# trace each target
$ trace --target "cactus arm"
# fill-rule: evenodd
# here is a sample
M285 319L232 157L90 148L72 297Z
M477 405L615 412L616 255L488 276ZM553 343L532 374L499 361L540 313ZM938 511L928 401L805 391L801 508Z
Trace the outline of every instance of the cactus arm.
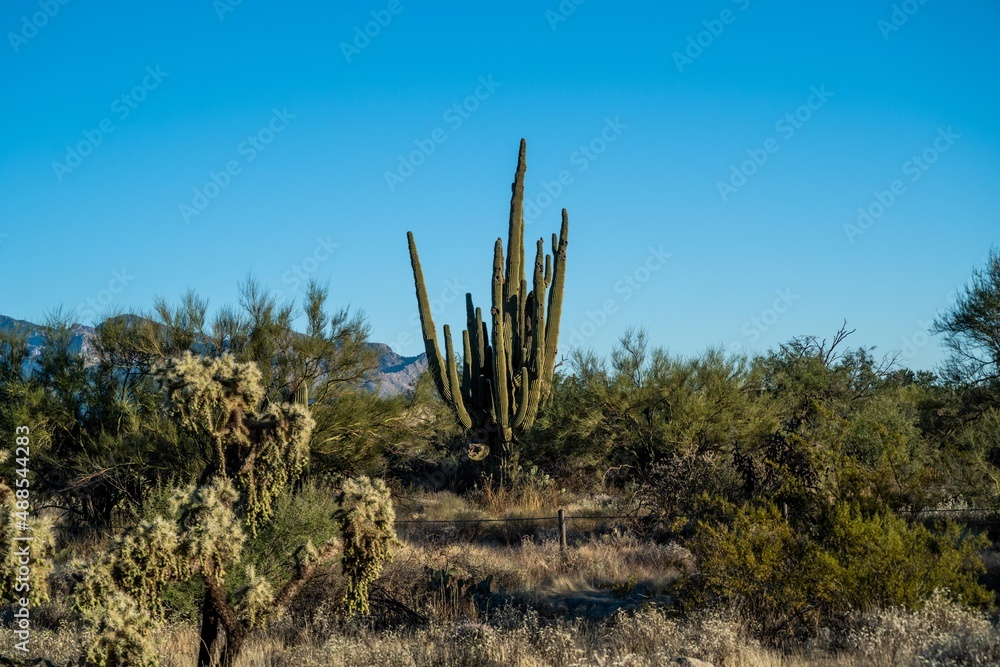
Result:
M521 432L528 430L535 422L542 396L544 384L540 377L534 377L531 381L530 385L526 394L526 404L524 407L524 418L520 426Z
M462 387L463 399L470 402L475 406L475 401L473 397L472 353L469 333L469 329L463 330L463 362Z
M302 406L307 409L309 408L309 385L307 381L303 379L300 382L296 390L294 398L295 403Z
M546 356L544 301L545 278L543 241L538 239L533 279L534 295L540 295L536 298L529 299L533 312L526 314L531 317L532 334L532 348L529 353L530 364L526 364L522 369L522 380L520 390L520 402L514 426L521 434L534 424L545 382L543 375Z
M545 268L544 272L545 280L545 287L547 288L551 285L552 274L551 255L546 253L545 258Z
M527 362L527 356L521 353L527 344L528 328L525 312L528 292L526 280L522 278L520 282L520 289L518 294L516 320L518 336L515 349L514 362L517 367Z
M492 372L490 369L492 363L491 358L491 353L488 353L488 332L485 324L483 321L481 309L477 307L475 317L475 325L479 333L477 337L477 343L479 363L478 377L482 378L488 376ZM477 405L481 408L485 408L487 404L492 402L492 393L486 392L481 381L479 381L479 397Z
M496 410L496 419L500 436L503 441L510 441L509 412L509 395L508 390L509 382L507 362L509 353L507 346L509 336L505 328L505 317L503 295L504 282L503 267L503 254L502 239L497 239L494 252L494 271L492 287L492 306L491 311L493 326L492 336L493 346L494 375L492 383Z
M542 238L537 241L536 257L534 266L533 289L536 296L534 300L534 312L525 314L532 318L533 346L531 353L531 368L534 376L544 378L543 372L546 346L545 333L544 274L543 261L544 254Z
M452 403L452 393L451 389L438 343L434 324L421 266L414 237L412 232L407 232L409 250L416 289L421 326L429 367L437 389L443 400L448 403Z
M520 142L518 160L514 180L511 187L512 193L510 207L506 275L506 282L504 296L504 301L510 308L516 301L511 302L511 297L516 297L523 277L524 263L523 237L524 229L523 210L524 180L526 169L526 142L523 138Z
M509 330L508 353L508 360L511 365L518 365L522 362L516 358L521 347L523 333L520 316L519 307L524 297L523 279L524 275L524 226L523 209L524 181L526 169L526 142L522 138L519 148L518 161L513 182L511 188L506 273L505 277L503 310L510 316L513 327Z
M449 381L449 385L455 389L452 393L452 404L458 418L463 428L468 429L472 427L472 422L471 417L465 407L461 391L459 388L459 380L451 335L450 326L446 324L444 327L444 333L446 349L446 360Z
M513 429L520 433L523 429L527 414L530 402L529 395L531 381L529 372L527 366L522 366L518 378L518 405L513 419L511 425Z
M475 308L473 302L471 294L466 294L467 328L464 336L469 340L466 355L470 365L469 380L469 394L472 404L478 409L482 406L480 377L482 373L482 353L481 328L478 323L479 309Z
M553 233L553 262L552 283L549 293L548 318L547 327L545 332L546 344L545 362L542 377L546 384L545 391L547 398L553 377L558 340L564 291L568 237L568 212L563 208L562 213L562 221L558 243Z

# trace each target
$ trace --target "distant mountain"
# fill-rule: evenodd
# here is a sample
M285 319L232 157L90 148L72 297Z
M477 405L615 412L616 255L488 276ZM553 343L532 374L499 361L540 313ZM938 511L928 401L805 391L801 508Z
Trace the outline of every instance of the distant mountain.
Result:
M28 364L29 369L34 366L34 361L44 347L46 341L42 328L37 324L0 315L0 331L14 331L26 335L30 353ZM73 328L73 335L70 346L70 351L77 354L82 353L86 355L89 361L92 355L92 346L91 342L94 331L92 327L76 324Z
M381 343L370 344L378 351L380 360L378 392L385 397L405 392L414 386L419 376L427 367L427 358L425 353L411 357L404 357L393 351L388 345Z
M390 396L402 393L412 388L420 374L427 368L426 354L410 357L401 356L384 343L369 343L378 352L380 361L378 374L374 381L367 383L367 388L384 396ZM31 356L29 360L29 369L33 364L33 360L39 355L45 344L45 337L41 326L30 322L0 315L0 331L14 331L26 334ZM95 332L93 327L76 324L73 328L71 351L85 354L89 363L93 363L93 346L92 342Z

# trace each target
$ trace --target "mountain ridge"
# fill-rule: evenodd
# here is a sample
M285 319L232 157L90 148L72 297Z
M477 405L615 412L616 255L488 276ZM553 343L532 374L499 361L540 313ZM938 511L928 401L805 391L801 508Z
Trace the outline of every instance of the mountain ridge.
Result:
M397 353L388 344L377 342L368 342L370 346L378 352L379 365L374 379L364 384L366 388L383 396L391 396L406 392L414 386L419 376L427 367L426 353L415 356L404 356ZM0 314L0 332L11 331L25 334L30 354L29 365L38 357L45 345L44 326ZM90 361L93 347L92 340L95 334L95 327L75 323L72 328L73 334L70 351L77 354L83 353Z

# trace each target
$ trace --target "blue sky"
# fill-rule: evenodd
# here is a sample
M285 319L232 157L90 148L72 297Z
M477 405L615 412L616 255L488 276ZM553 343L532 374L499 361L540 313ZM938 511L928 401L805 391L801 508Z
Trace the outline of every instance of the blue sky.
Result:
M931 369L942 357L938 341L923 332L997 241L1000 164L1000 7L985 0L805 3L749 0L682 3L579 2L435 3L407 0L341 3L253 1L109 3L10 0L0 10L0 117L6 130L0 157L0 314L38 321L56 305L74 308L87 323L106 307L148 308L156 294L174 300L193 286L215 307L237 300L237 282L251 271L286 298L295 296L305 274L330 282L333 303L364 309L374 338L408 355L421 352L405 232L415 232L438 324L464 324L464 291L487 302L493 239L504 235L518 140L528 140L529 239L556 231L562 206L570 213L569 262L561 350L583 345L605 354L628 326L646 326L653 342L685 356L714 345L759 352L799 334L831 335L845 318L857 331L852 342L902 352L906 365Z

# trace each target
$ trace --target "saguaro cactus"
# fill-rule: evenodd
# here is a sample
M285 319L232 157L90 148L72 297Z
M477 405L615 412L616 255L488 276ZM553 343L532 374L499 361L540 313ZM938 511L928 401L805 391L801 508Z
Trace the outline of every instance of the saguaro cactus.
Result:
M482 453L491 456L494 474L506 481L517 465L517 439L533 425L539 410L549 398L554 370L564 289L568 227L568 212L563 208L560 235L552 234L552 254L545 254L543 239L537 241L530 291L525 275L523 199L526 164L526 143L522 138L512 190L506 262L502 240L498 238L494 246L492 294L488 325L480 308L475 307L471 294L466 294L467 326L462 335L463 359L461 370L457 367L450 327L444 325L445 353L441 354L413 233L407 234L428 366L440 395L450 405L473 443L482 446Z

